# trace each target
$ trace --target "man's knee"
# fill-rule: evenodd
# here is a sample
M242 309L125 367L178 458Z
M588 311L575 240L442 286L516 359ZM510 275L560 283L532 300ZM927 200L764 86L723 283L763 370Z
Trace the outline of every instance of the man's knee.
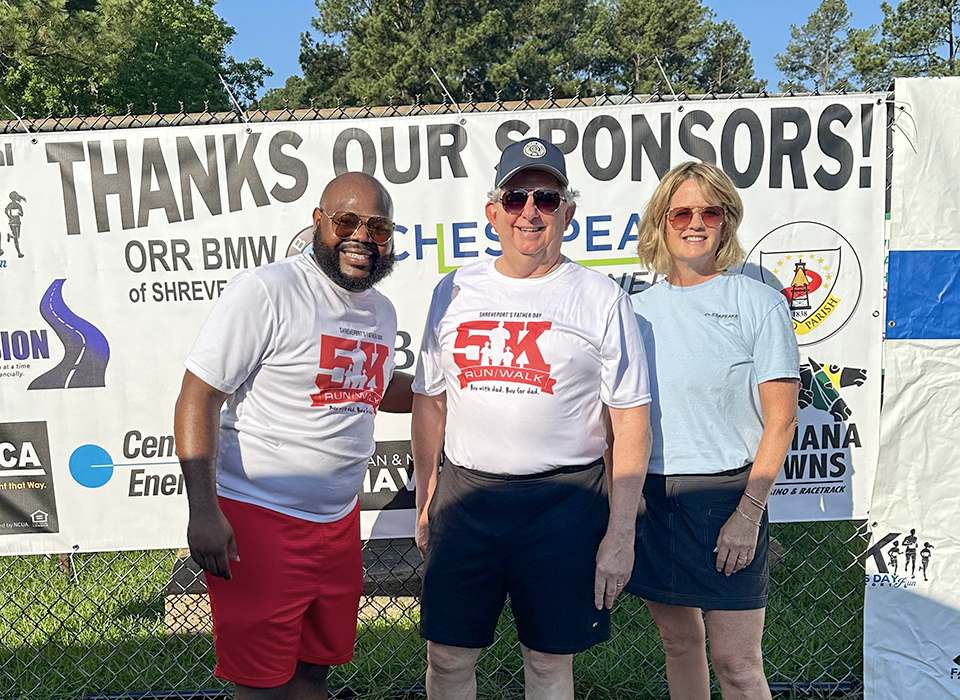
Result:
M560 676L572 673L573 654L551 654L537 651L523 647L523 658L525 671L540 677Z
M480 655L481 649L451 646L431 642L427 643L427 658L430 668L435 672L447 675L472 672Z
M309 663L302 661L298 661L297 665L296 676L313 685L320 686L325 685L328 673L328 666Z

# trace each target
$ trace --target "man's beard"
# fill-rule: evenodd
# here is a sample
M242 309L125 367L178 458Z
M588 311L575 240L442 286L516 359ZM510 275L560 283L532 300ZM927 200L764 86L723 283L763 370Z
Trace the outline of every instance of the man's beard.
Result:
M323 272L339 286L349 291L358 292L371 288L391 273L396 262L396 255L392 251L386 255L381 255L378 248L373 242L363 243L352 242L351 245L361 245L371 253L371 269L366 277L354 278L343 273L340 261L340 248L348 243L349 239L339 240L335 246L328 246L322 241L319 226L314 230L313 245L313 257Z

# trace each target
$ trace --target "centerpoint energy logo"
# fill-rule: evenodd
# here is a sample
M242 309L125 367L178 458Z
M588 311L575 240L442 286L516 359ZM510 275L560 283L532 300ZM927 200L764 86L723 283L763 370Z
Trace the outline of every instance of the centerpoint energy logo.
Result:
M74 450L69 459L69 471L75 482L86 488L97 489L105 486L112 480L118 468L131 469L127 478L127 497L170 496L184 494L183 477L178 468L172 474L170 467L180 463L175 459L167 459L175 456L174 436L157 436L143 435L139 430L130 430L124 436L122 446L123 456L129 460L145 459L149 461L138 461L116 462L107 450L96 444L81 445Z
M766 283L783 294L788 301L799 345L804 346L823 341L839 331L853 315L861 297L863 280L861 264L855 250L843 235L828 226L817 222L801 221L781 226L764 236L750 252L740 272Z
M66 305L62 293L66 279L56 279L47 290L40 304L40 315L51 327L64 347L64 357L57 366L33 380L28 387L29 390L105 387L105 374L110 355L109 343L103 333L91 323L77 315Z

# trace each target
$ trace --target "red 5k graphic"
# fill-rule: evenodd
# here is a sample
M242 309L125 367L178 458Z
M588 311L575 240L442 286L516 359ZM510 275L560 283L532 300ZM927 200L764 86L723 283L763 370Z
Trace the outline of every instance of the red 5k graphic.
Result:
M463 323L459 326L454 345L454 359L461 372L458 376L462 388L475 381L502 381L520 383L537 387L544 393L552 394L556 380L550 377L551 366L545 361L538 345L538 338L553 326L551 321L472 321Z
M369 404L376 409L382 398L384 390L384 364L390 352L386 346L370 342L333 336L321 335L319 371L315 383L320 392L311 394L312 406L321 406L329 404L358 402Z

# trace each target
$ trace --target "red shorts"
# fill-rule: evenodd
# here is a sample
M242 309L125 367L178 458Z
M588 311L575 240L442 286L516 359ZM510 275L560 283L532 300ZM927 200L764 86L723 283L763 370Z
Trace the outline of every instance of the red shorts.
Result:
M219 498L220 507L233 528L241 562L230 562L232 580L206 575L213 619L217 677L248 687L270 688L286 684L294 675L298 661L325 666L342 664L352 660L356 636L358 604L362 592L363 576L359 528L359 506L339 521L325 524L305 521L250 504Z

